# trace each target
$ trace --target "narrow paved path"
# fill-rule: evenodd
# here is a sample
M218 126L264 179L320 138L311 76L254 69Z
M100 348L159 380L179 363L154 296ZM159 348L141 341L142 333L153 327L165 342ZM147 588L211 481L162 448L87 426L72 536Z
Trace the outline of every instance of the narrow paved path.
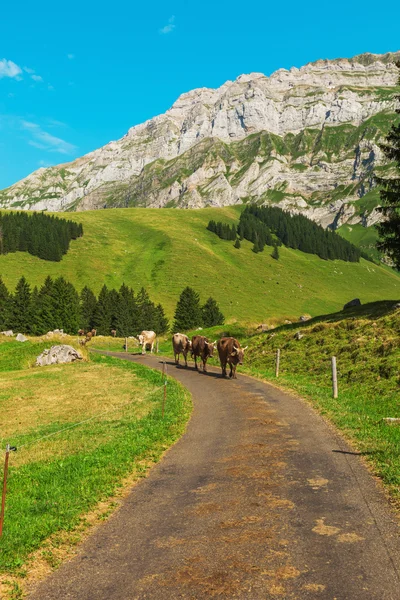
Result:
M76 557L43 582L28 596L32 600L103 600L236 598L252 600L275 598L279 599L400 600L400 554L399 531L382 493L357 454L352 452L338 435L305 403L268 385L239 374L237 381L225 380L214 369L207 375L175 366L169 361L168 372L191 391L194 402L194 411L186 433L144 480L135 486L121 508L85 542ZM160 357L128 357L155 368L161 368Z

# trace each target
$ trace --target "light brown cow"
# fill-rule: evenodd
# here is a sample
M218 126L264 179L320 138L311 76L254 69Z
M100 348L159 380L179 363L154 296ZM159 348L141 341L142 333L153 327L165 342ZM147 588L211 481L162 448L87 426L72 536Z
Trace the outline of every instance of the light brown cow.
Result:
M238 364L242 365L243 363L244 353L247 347L243 348L240 347L240 343L234 337L224 337L219 340L217 346L220 361L222 370L222 376L226 378L226 367L228 363L230 367L230 372L229 377L236 379L236 368Z
M201 358L203 365L203 372L206 373L206 365L208 358L213 356L213 352L215 347L215 342L209 343L207 338L203 336L197 335L192 337L192 347L191 354L194 359L195 365L195 369L198 370L197 361L197 357Z
M97 333L97 329L94 329L94 327L91 331L93 337L95 337Z
M138 337L139 344L142 348L142 354L146 354L146 347L150 345L150 349L151 353L153 353L155 341L157 336L155 332L153 331L147 331L145 330L141 332L141 333Z
M187 368L187 354L192 350L192 344L188 337L183 334L177 333L173 335L172 340L175 362L179 366L179 357L182 352L185 361L185 365Z
M84 336L85 334L85 333L84 329L79 329L78 332L78 336Z
M111 336L116 337L116 331L117 330L113 329L111 331Z

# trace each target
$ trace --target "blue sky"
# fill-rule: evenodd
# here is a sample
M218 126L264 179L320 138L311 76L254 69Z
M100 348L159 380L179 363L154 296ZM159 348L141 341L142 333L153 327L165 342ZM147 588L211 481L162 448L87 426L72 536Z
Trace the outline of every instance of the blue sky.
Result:
M38 168L69 161L124 135L130 127L167 110L181 93L197 87L217 87L243 73L260 72L268 74L281 67L299 66L319 58L347 57L364 52L383 53L400 49L400 1L388 0L380 5L367 0L362 5L350 0L338 0L333 4L319 2L270 2L258 0L249 3L222 0L143 2L96 2L71 0L67 3L23 1L18 3L3 3L0 19L0 189L13 183Z

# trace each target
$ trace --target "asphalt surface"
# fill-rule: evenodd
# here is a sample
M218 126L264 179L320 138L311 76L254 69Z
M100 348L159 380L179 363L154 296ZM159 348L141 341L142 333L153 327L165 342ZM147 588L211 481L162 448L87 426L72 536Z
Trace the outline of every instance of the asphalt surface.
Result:
M399 529L379 485L364 466L362 458L351 450L337 433L303 401L266 384L238 374L238 380L223 380L215 369L206 374L176 366L167 358L169 374L183 383L193 395L194 411L185 434L139 484L135 485L120 509L91 535L73 558L31 592L29 600L107 600L235 598L254 600L273 599L400 600L400 552ZM161 368L160 357L128 357L155 368Z

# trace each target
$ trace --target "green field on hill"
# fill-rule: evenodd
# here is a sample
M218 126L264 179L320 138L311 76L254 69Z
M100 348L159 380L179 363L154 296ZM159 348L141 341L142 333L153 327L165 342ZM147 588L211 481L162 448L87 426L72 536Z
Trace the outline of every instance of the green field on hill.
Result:
M137 291L144 285L154 302L162 302L169 317L172 317L180 292L187 284L199 291L202 303L211 295L218 301L227 319L242 322L260 322L272 317L296 317L304 313L315 315L336 311L354 297L359 297L363 303L384 299L400 299L400 277L391 270L363 260L359 263L322 260L316 256L281 247L279 261L270 257L272 248L266 247L263 253L253 254L251 243L244 240L240 249L233 248L233 242L222 240L205 228L210 219L232 222L238 222L240 207L228 207L193 210L157 209L114 209L73 213L73 219L83 224L84 236L72 242L68 254L59 262L48 262L22 252L0 256L0 273L9 289L13 289L21 275L25 275L31 285L41 285L48 274L54 277L62 275L80 289L87 284L97 293L105 282L109 288L117 288L124 282Z

